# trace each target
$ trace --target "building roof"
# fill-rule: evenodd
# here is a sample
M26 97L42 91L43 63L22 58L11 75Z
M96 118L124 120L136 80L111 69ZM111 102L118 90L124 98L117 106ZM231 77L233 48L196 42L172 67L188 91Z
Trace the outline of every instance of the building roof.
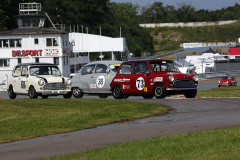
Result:
M31 28L21 28L10 30L5 31L1 32L0 31L0 36L9 35L32 35L47 34L67 34L68 32L57 30L45 28L35 27Z

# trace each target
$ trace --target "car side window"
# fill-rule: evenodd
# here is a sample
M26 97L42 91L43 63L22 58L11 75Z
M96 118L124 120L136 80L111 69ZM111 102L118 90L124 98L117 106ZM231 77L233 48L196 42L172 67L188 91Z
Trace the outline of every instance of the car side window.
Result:
M102 64L97 64L95 71L95 73L107 73L107 69L108 67L106 65Z
M135 64L134 70L134 74L149 74L149 69L147 65L148 64Z
M23 67L22 70L21 76L27 76L28 72L28 68L27 67Z
M21 67L16 67L14 71L13 72L13 76L15 77L19 77L21 74Z
M127 75L132 73L132 67L133 69L132 64L123 64L120 69L119 74L123 75Z
M89 66L85 66L82 71L82 75L88 74L92 74L95 67L95 65L87 65Z

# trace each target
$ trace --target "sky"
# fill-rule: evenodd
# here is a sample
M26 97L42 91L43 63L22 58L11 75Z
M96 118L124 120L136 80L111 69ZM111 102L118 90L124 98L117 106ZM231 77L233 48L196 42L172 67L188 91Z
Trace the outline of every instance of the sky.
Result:
M111 2L130 2L134 4L137 4L141 6L150 5L154 3L155 2L162 2L164 6L168 5L172 5L176 7L177 7L177 3L184 2L188 3L186 4L190 4L197 10L201 9L210 10L215 10L225 8L229 6L233 6L237 3L240 4L240 0L111 0Z

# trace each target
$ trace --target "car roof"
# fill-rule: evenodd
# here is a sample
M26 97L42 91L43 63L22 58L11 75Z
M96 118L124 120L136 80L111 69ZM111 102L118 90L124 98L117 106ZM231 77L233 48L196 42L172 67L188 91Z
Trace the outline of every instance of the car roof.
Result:
M125 63L135 63L148 62L162 61L166 61L173 62L172 60L162 59L140 59L138 60L132 60L124 62Z
M37 66L44 65L57 66L57 65L50 63L21 63L23 64L19 64L15 66Z
M86 65L93 64L105 64L107 65L112 64L116 64L114 63L119 64L123 63L123 61L93 61L95 62L91 62Z

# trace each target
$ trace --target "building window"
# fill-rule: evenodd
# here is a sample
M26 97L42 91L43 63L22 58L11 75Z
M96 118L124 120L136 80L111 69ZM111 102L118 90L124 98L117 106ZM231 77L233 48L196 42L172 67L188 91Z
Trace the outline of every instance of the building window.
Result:
M39 63L39 58L37 56L35 59L36 64L37 63Z
M0 48L10 48L8 47L13 48L18 47L22 47L21 41L23 40L21 39L0 39Z
M38 38L35 38L34 40L34 44L37 45L39 44L39 42Z
M46 41L46 46L58 46L58 39L56 38L47 38Z
M9 59L0 59L0 67L9 67Z
M19 64L23 63L21 62L21 58L18 58L18 64Z
M54 57L53 60L54 58L54 63L55 65L59 65L59 57Z

